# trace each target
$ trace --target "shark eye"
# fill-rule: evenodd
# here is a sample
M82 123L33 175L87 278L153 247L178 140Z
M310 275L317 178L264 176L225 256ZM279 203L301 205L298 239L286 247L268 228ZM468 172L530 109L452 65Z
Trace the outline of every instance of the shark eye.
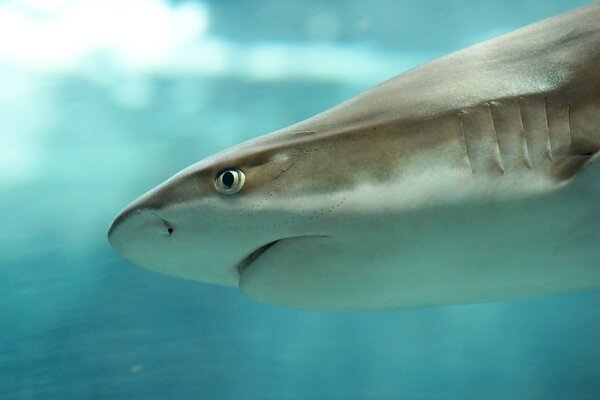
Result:
M233 168L228 168L218 173L214 181L215 188L221 193L230 195L239 192L242 188L244 184L245 180L245 174L240 170Z

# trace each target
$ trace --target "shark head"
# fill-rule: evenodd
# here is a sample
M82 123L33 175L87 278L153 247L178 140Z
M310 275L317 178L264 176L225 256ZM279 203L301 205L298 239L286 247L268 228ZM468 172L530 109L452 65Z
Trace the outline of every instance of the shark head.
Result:
M134 263L155 271L188 279L238 287L240 273L248 268L276 243L309 237L323 237L329 235L331 221L342 200L339 195L340 185L348 184L348 171L329 167L330 147L326 143L309 140L311 133L276 134L245 143L192 165L131 203L115 218L109 230L109 241L122 256ZM314 180L306 180L305 176L314 176Z

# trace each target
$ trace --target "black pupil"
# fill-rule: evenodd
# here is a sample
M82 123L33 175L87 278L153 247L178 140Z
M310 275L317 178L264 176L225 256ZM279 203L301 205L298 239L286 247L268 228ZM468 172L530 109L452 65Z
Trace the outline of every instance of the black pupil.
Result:
M222 176L222 183L229 188L230 188L233 186L235 179L235 177L233 173L229 171L225 172L224 172Z

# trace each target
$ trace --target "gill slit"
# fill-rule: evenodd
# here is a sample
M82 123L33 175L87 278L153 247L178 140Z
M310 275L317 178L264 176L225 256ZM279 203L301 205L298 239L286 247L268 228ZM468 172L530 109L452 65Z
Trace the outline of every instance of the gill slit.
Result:
M501 149L500 146L500 142L493 115L491 103L490 102L486 102L487 106L488 106L489 114L492 125L493 130L496 138L496 142L498 158L497 162L501 172L503 173L505 172Z
M547 98L545 95L544 99L545 121L545 126L547 135L546 136L547 139L546 144L546 151L550 161L553 161L553 154L552 141L550 132L548 114L548 109Z
M521 128L521 132L523 137L525 147L524 148L524 154L526 163L528 168L531 169L532 167L531 160L529 152L529 145L527 137L525 130L525 126L523 118L522 110L521 105L521 97L517 97L517 105L519 113L519 120Z
M574 141L571 126L571 107L570 103L567 103L567 124L569 139L569 153L571 153L573 146Z
M472 163L471 156L468 145L465 132L463 119L464 111L461 111L458 113L460 122L461 128L462 139L466 154L468 163L472 173L476 172L474 171Z

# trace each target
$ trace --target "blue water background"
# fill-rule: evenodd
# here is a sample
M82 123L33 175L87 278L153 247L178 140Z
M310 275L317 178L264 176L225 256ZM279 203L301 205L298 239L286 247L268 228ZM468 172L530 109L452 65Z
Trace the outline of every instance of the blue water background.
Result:
M21 56L2 57L2 42L19 43L20 36L0 38L0 399L572 399L600 399L600 292L523 301L365 314L339 314L282 308L253 302L234 289L185 281L137 268L114 253L105 240L110 221L126 203L184 167L230 145L304 119L410 67L484 39L589 2L571 0L482 2L477 0L447 1L213 1L202 3L209 22L203 34L231 50L226 69L207 70L204 66L139 72L118 64L109 50L93 52L63 67L53 67L51 55L42 62L23 61ZM35 1L20 1L16 7L37 21L53 21L71 2L54 10L35 10ZM288 55L275 72L263 68L275 48ZM190 5L182 1L166 3L155 0L167 11ZM48 50L61 44L37 42L32 51ZM132 33L145 14L130 13ZM248 53L259 58L251 64Z

